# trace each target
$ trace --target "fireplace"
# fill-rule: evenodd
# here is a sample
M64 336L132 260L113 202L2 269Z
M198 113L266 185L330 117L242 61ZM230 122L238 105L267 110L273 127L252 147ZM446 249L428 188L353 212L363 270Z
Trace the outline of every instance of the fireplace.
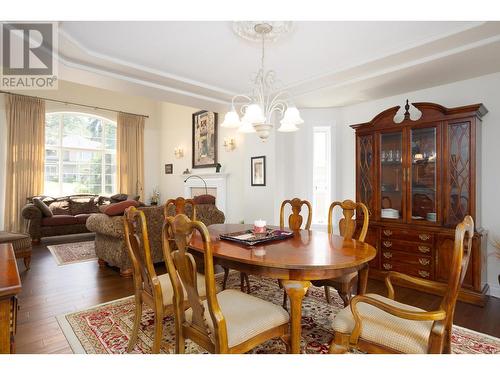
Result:
M216 205L218 209L226 213L226 191L227 189L226 184L227 174L219 173L212 174L200 174L196 175L205 180L208 194L216 197ZM192 198L196 196L205 194L205 184L200 178L189 178L184 184L184 198ZM185 179L191 176L195 176L195 174L191 174L187 175L180 175Z

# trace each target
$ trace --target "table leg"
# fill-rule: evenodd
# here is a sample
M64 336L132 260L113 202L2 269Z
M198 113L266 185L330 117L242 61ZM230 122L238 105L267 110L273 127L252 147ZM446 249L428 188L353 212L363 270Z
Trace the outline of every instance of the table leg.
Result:
M300 354L301 329L302 305L303 298L311 284L309 281L282 280L283 286L290 300L291 326L290 345L292 354Z
M358 278L357 293L358 295L362 295L366 293L367 284L368 278L368 273L369 267L367 263L365 266L358 271Z

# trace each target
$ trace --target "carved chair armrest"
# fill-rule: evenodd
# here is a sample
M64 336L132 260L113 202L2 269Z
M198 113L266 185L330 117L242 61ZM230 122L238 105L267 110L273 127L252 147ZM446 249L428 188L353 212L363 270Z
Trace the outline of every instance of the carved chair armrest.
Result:
M350 337L350 345L355 346L357 345L362 328L362 320L357 305L359 303L365 303L371 305L399 318L410 320L423 321L443 321L446 317L446 311L442 310L430 311L416 311L399 308L376 299L365 295L356 295L351 301L350 307L352 312L355 323L355 325Z
M392 283L393 279L401 281L405 284L409 284L412 286L417 286L420 291L431 293L444 293L447 287L432 281L422 279L404 274L397 272L391 271L386 274L385 280L385 284L387 288L388 292L388 298L394 299L394 289Z

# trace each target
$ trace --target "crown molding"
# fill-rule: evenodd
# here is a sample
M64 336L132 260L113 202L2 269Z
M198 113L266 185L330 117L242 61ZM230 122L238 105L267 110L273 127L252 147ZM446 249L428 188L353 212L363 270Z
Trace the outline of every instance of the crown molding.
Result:
M297 100L315 95L321 95L327 90L346 89L350 86L359 88L365 81L397 74L403 70L420 66L425 68L429 63L450 57L460 58L460 54L481 47L500 42L500 22L478 22L471 25L462 26L443 34L400 47L377 57L368 59L325 73L287 84L284 88L292 93ZM209 84L117 58L93 50L64 30L64 22L59 27L60 41L59 45L68 47L69 55L60 54L59 59L65 65L74 69L85 71L161 91L220 105L229 106L232 98L236 93L219 86ZM366 100L374 99L368 96Z

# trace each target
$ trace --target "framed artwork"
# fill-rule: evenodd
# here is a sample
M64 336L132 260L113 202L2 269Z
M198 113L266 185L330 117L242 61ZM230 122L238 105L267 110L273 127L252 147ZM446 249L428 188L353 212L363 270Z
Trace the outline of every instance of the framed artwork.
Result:
M251 157L251 186L266 186L266 156L258 156L256 157Z
M173 164L165 164L165 174L173 174Z
M216 167L217 163L217 125L218 117L216 112L201 111L193 114L192 117L192 168L199 168Z

